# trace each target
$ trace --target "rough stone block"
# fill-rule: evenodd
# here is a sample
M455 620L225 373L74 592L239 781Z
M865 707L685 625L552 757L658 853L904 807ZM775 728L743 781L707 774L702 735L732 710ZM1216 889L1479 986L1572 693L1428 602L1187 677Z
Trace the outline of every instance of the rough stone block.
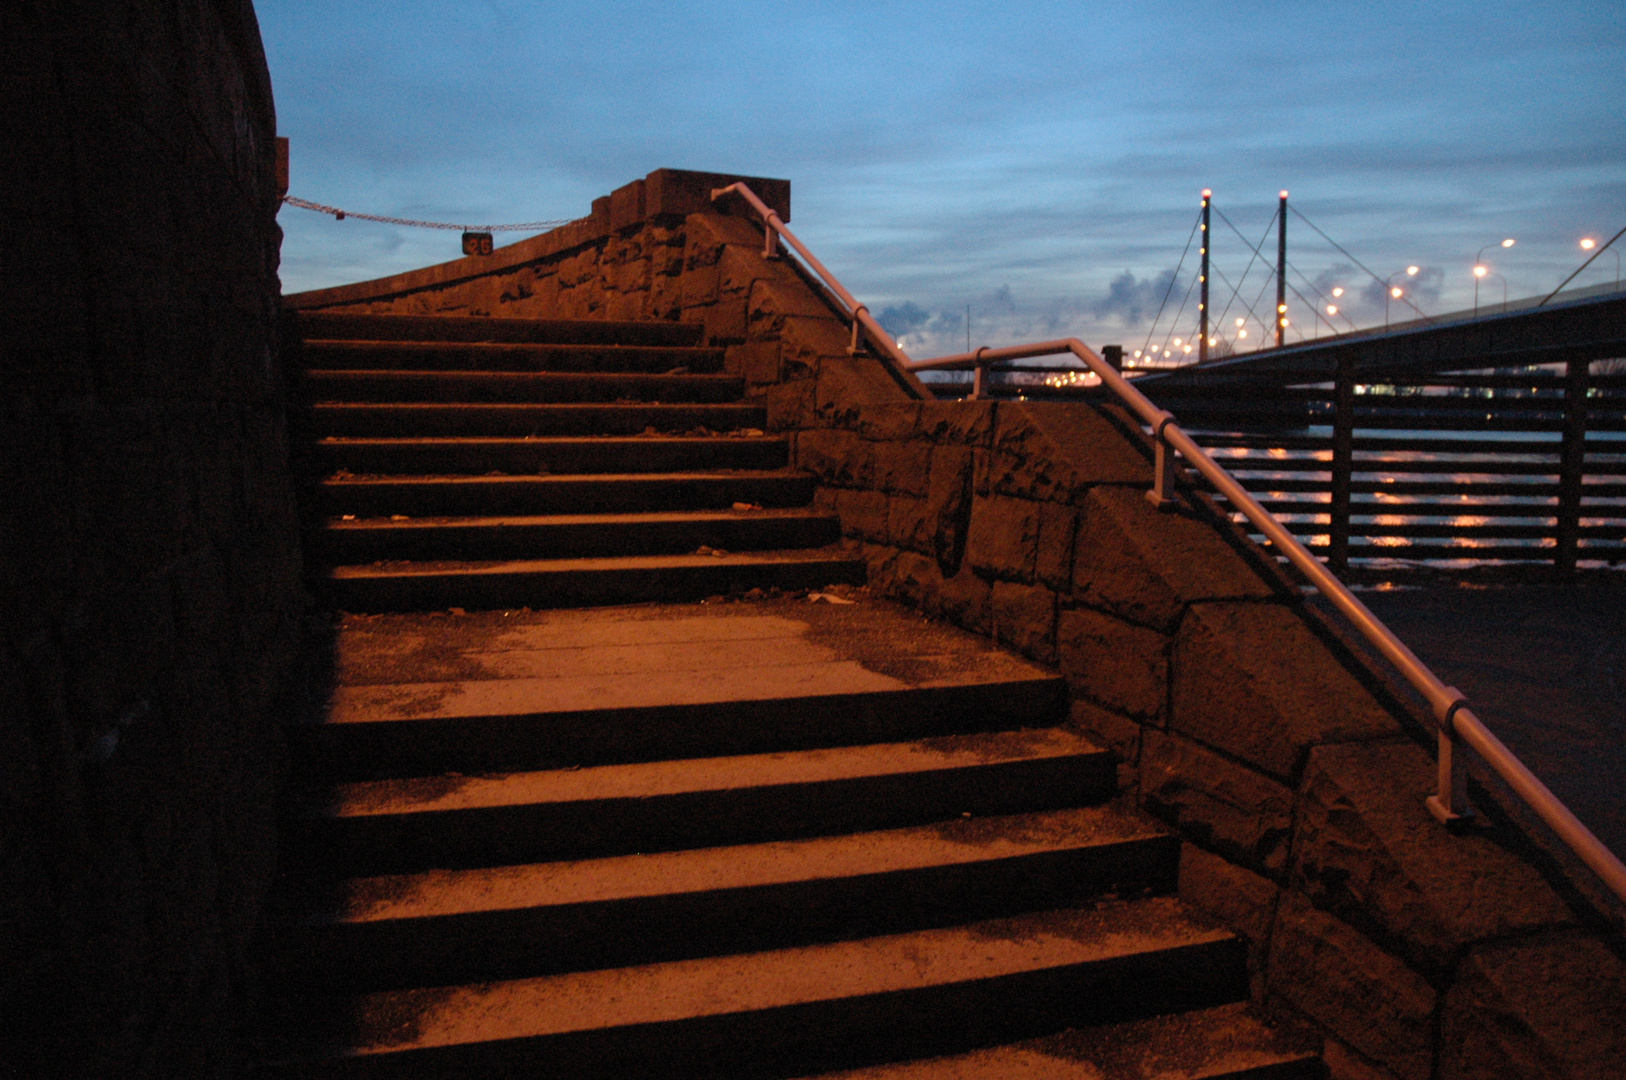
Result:
M932 445L923 441L910 441L868 442L875 462L875 481L883 490L924 497L928 492Z
M814 406L815 383L812 378L775 384L768 387L765 395L766 423L771 431L784 431L808 429L815 423Z
M686 269L681 276L681 302L684 307L695 307L712 304L719 299L720 274L716 262Z
M929 513L934 523L933 551L945 575L954 576L961 567L973 504L972 481L975 465L973 450L963 446L938 446L932 452L928 494Z
M884 593L912 606L927 611L938 610L938 601L942 588L941 573L934 558L906 550L895 550L888 561L873 570L869 580L872 588L880 588Z
M1288 788L1257 772L1229 760L1198 743L1148 727L1144 730L1140 766L1140 793L1142 805L1200 845L1236 863L1273 877L1283 877L1292 827L1293 794Z
M1058 467L1054 480L1072 499L1086 487L1097 484L1136 485L1147 489L1153 480L1149 452L1144 436L1123 411L1115 406L1044 402L1000 402L997 407L992 447L1021 459L1054 462Z
M1400 725L1307 627L1294 608L1278 603L1218 603L1193 604L1179 626L1174 642L1171 729L1196 738L1293 784L1310 748L1322 744L1375 739L1400 734Z
M1058 617L1057 646L1058 664L1075 693L1134 716L1162 721L1167 699L1169 641L1164 635L1089 609L1064 610Z
M1121 760L1120 779L1127 775L1133 778L1138 768L1142 725L1138 722L1086 700L1074 700L1070 707L1068 725L1095 739L1104 747L1113 751ZM1121 785L1121 790L1134 788L1133 784Z
M1269 990L1333 1032L1337 1037L1406 1080L1427 1080L1431 1072L1433 1014L1438 1000L1435 991L1420 975L1339 920L1312 907L1304 898L1288 892L1282 896L1272 937L1268 976Z
M991 401L962 402L924 401L919 404L919 432L935 442L987 447L991 443L996 403Z
M1464 944L1573 923L1573 914L1537 871L1483 834L1446 832L1426 810L1423 800L1434 791L1434 763L1427 753L1409 741L1329 746L1312 750L1301 788L1295 844L1296 875L1302 888L1318 906L1333 912L1437 980L1443 981Z
M1179 898L1188 905L1213 917L1247 941L1248 966L1253 997L1257 1002L1264 998L1266 956L1274 920L1279 888L1271 881L1188 842L1182 844L1178 883Z
M991 627L991 586L986 580L978 576L967 567L962 567L957 574L943 577L934 608L929 609L932 614L937 614L967 629L980 633L988 633Z
M996 580L991 591L992 617L997 638L1030 656L1051 664L1055 659L1056 595L1041 586L1024 585Z
M796 466L812 473L824 482L851 488L873 488L875 484L875 464L874 445L846 430L833 428L813 428L800 433L796 440Z
M795 316L820 319L834 319L827 307L798 281L794 283L758 277L751 286L748 295L748 312L753 329L759 336L780 331L785 318Z
M1466 1080L1489 1077L1531 1080L1596 1080L1626 1076L1626 972L1619 957L1598 940L1574 932L1478 946L1464 960L1444 1004L1439 1069L1440 1080Z
M826 314L818 317L793 316L784 318L777 329L777 336L783 345L785 362L792 371L798 368L815 371L822 368L827 357L842 363L851 363L847 350L849 339L847 327L832 315Z
M878 403L895 403L906 399L903 391L877 361L866 357L827 357L820 362L816 403L820 422L854 428L868 405Z
M745 341L748 336L748 326L746 314L746 303L743 297L721 297L717 302L709 306L695 309L705 327L707 341L713 345L726 344ZM684 321L690 321L689 309L685 309Z
M685 269L715 265L726 247L733 245L760 249L762 242L761 233L743 218L708 213L690 214L685 222Z
M1079 529L1074 566L1074 592L1081 601L1117 612L1146 625L1172 629L1187 604L1203 600L1263 599L1276 595L1279 585L1262 571L1256 559L1240 551L1229 524L1209 520L1188 511L1166 512L1154 508L1139 489L1110 486L1094 488L1084 501L1084 517Z
M888 500L885 494L878 491L841 489L836 494L836 506L844 535L857 537L875 543L886 543L888 532Z
M878 441L890 441L905 440L919 437L917 433L922 403L911 401L889 403L877 403L866 405L857 417L854 429L865 438Z
M1040 582L1059 592L1069 592L1071 587L1073 558L1080 514L1075 509L1054 503L1047 502L1039 504L1039 536L1036 550L1035 575Z
M780 343L772 341L759 341L729 347L725 355L725 370L742 374L752 385L767 385L780 381Z
M978 572L986 576L1029 582L1033 581L1039 526L1038 505L1027 500L991 496L975 498L972 506L966 550L966 560Z
M888 513L888 542L897 547L926 555L933 555L934 549L935 519L929 512L929 504L927 500L898 493L890 498Z

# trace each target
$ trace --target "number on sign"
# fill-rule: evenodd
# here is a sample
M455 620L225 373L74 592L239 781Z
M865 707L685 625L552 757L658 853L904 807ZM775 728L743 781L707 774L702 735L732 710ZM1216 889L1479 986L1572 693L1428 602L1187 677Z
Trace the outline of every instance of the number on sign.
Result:
M462 235L462 251L464 255L473 256L490 256L493 251L493 238L491 232L477 232L465 231Z

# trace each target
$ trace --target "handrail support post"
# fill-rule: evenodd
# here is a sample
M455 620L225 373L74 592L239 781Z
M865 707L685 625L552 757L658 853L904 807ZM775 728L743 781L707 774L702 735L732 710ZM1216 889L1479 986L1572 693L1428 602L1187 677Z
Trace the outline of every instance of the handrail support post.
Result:
M847 350L849 356L857 356L861 350L861 315L868 312L867 305L860 304L852 310L851 315L852 322L851 331L851 340Z
M1447 687L1447 694L1454 699L1439 712L1437 778L1437 792L1426 799L1427 809L1438 822L1449 827L1470 819L1475 815L1468 802L1466 760L1465 751L1455 731L1454 720L1457 712L1466 706L1466 700L1455 687Z
M1165 410L1161 415L1153 429L1154 451L1154 487L1146 493L1147 500L1160 510L1167 511L1174 508L1178 502L1172 497L1174 461L1174 452L1166 440L1164 429L1175 418Z

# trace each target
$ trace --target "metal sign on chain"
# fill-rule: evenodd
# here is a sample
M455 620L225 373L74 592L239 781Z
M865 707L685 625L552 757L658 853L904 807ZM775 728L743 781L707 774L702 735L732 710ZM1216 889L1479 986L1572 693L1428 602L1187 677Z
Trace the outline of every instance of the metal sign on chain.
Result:
M492 254L494 247L492 232L487 231L463 231L462 236L462 251L465 256L488 256Z

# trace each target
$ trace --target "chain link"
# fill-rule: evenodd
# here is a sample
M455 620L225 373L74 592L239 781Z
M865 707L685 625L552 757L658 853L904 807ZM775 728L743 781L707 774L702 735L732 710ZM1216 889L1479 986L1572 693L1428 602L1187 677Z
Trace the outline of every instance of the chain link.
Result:
M352 212L286 195L281 200L286 204L300 208L334 216L336 220L343 220L348 217L371 221L412 227L473 232L520 231L538 231L563 225L579 219L566 219L507 224L469 225L425 221Z

